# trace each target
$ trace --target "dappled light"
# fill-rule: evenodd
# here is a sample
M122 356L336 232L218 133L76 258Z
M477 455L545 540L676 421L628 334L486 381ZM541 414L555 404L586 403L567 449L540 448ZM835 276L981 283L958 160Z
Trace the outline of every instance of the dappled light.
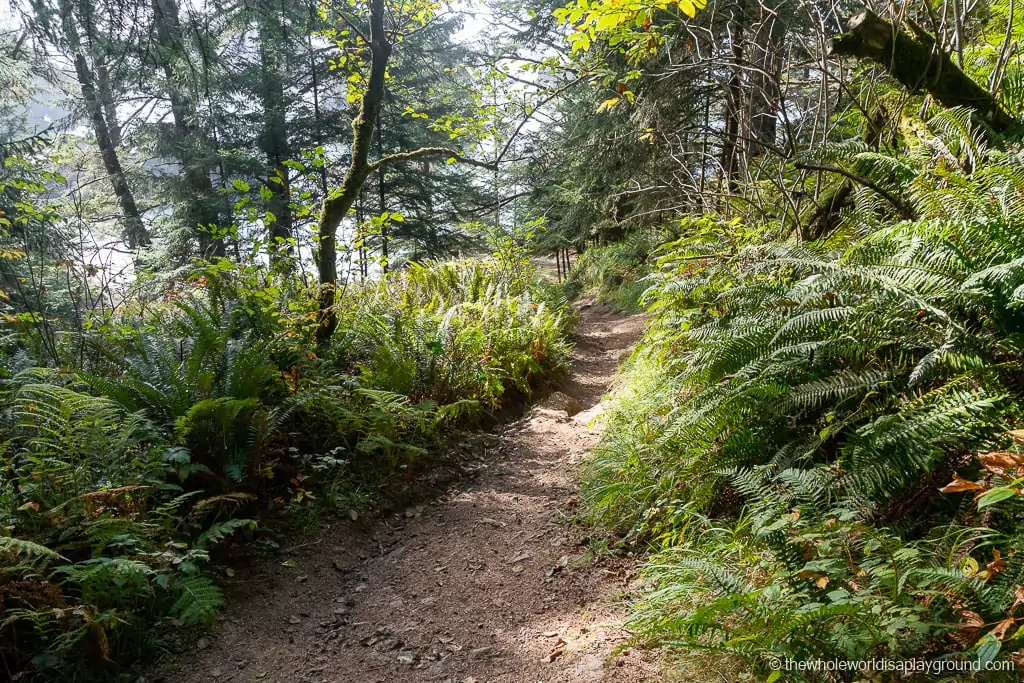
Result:
M0 680L28 683L410 683L991 681L1020 680L1024 666L1024 128L1024 11L1011 0L924 0L918 3L749 0L10 0L0 23Z

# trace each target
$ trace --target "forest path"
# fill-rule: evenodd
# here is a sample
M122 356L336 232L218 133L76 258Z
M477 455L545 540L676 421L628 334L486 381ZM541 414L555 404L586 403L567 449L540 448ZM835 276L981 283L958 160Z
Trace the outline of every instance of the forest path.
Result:
M629 682L658 680L657 667L635 648L606 661L627 636L613 625L623 616L617 601L633 579L633 566L622 558L594 563L579 530L571 522L577 494L577 465L600 434L590 423L607 407L602 401L617 368L643 330L641 316L622 316L600 305L584 305L572 371L559 389L579 402L580 412L569 418L558 392L517 420L466 440L463 447L475 453L474 472L428 503L368 523L335 522L323 528L312 542L301 544L286 561L269 560L235 585L224 621L165 680L177 683L242 681L256 683L398 683L428 681L456 683L514 683L602 681Z

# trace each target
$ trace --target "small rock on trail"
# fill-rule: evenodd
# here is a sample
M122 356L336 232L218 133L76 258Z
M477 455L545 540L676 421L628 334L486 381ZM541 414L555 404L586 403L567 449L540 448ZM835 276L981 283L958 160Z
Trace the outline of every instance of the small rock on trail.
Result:
M519 419L475 440L482 452L480 464L438 498L406 515L403 511L372 523L344 512L292 555L289 567L268 559L235 581L225 618L208 638L208 645L166 665L165 682L184 683L231 680L270 683L408 683L433 680L439 683L632 682L661 680L655 662L631 648L611 660L611 655L627 636L613 625L624 616L616 605L634 570L623 558L594 566L570 521L578 494L575 467L600 434L593 426L605 406L600 402L619 363L643 330L641 316L622 316L596 306L585 308L571 375L558 391Z

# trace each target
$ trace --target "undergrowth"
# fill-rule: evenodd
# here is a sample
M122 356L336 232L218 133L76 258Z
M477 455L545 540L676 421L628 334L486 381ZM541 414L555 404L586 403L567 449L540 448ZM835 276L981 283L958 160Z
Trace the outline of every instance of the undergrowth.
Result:
M651 272L652 263L651 254L655 246L666 238L662 232L645 231L632 233L620 241L588 248L577 256L563 286L565 293L571 300L592 292L599 301L609 303L622 312L635 313L642 310L641 297L649 285L646 278Z
M150 301L134 298L120 311L94 320L80 338L71 332L60 338L64 367L41 367L31 362L31 335L9 341L3 360L0 468L0 659L6 676L20 680L107 680L130 675L116 666L153 651L167 631L210 624L225 599L209 572L219 550L237 552L262 532L258 522L282 512L351 504L371 496L373 486L443 443L445 436L563 369L573 320L556 288L535 277L528 264L485 259L415 265L378 281L348 287L339 298L340 329L329 348L315 350L310 342L315 313L291 302L313 297L293 297L261 267L207 263L180 280L168 295Z
M717 651L746 660L760 679L779 680L771 662L817 660L968 661L979 667L1016 658L1024 628L1024 566L1019 505L1001 502L1020 493L1020 457L1011 429L1020 423L1024 389L1024 243L1017 228L1024 220L1024 154L987 148L962 111L952 110L928 122L929 132L899 158L857 151L844 160L912 205L917 218L895 222L877 196L864 192L838 232L818 242L794 243L770 223L750 227L710 218L684 220L682 238L662 245L647 299L653 322L629 364L621 401L585 474L585 498L591 518L615 531L624 543L653 549L645 570L648 591L635 605L630 625L639 640L685 651ZM784 680L855 680L859 673L786 671ZM1000 490L975 504L963 491L982 492Z

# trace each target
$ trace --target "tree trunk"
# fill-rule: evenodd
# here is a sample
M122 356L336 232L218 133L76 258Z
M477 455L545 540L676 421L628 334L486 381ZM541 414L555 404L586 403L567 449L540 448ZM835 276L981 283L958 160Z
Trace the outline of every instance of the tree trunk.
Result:
M158 48L156 54L166 79L167 96L171 107L175 136L173 147L180 162L187 192L185 199L185 220L190 230L196 231L201 257L224 257L226 252L223 240L212 236L211 227L220 224L219 197L213 186L208 169L210 161L203 152L207 146L194 125L195 108L182 87L187 77L179 72L178 63L183 47L177 0L152 0Z
M392 48L385 34L384 24L385 0L370 0L370 25L369 46L371 55L368 82L361 101L359 113L354 120L350 162L339 189L325 198L317 226L318 249L317 260L320 290L319 297L319 325L316 333L318 345L325 346L337 328L337 314L335 308L337 282L337 230L358 197L371 170L369 155L372 142L374 126L383 102L385 86L385 72Z
M95 59L97 87L111 143L115 149L121 145L121 131L108 70L102 59Z
M111 136L100 95L97 91L96 79L83 50L74 10L69 0L61 0L60 7L63 31L73 57L76 75L81 89L86 111L95 136L101 159L124 218L124 235L127 245L133 249L151 244L150 236L144 225L132 191L127 181Z
M751 69L749 73L750 88L747 141L747 161L759 156L765 149L776 146L778 123L780 50L787 28L784 22L772 8L759 4L760 17L753 36Z
M390 236L387 221L382 221L381 226L381 262L382 270L386 273L389 269L389 244ZM382 216L387 210L385 179L386 169L382 165L378 170L377 175L378 197L378 215ZM376 127L376 140L378 157L383 157L383 130L379 112Z
M844 178L839 184L824 194L822 200L812 213L806 230L801 230L803 240L808 241L817 240L832 233L840 225L840 211L853 202L853 182L848 178ZM877 102L866 118L862 136L869 148L878 151L888 120L888 115L883 105Z
M268 3L263 3L259 24L264 128L261 142L266 161L268 178L267 186L272 195L268 205L275 219L269 224L269 235L271 242L271 259L276 267L286 266L292 251L293 220L291 208L289 170L283 163L289 158L288 146L285 96L279 49L282 45L279 34L282 27Z
M101 158L124 217L124 234L127 245L133 249L151 244L150 236L143 223L132 191L128 183L116 151L112 142L98 95L94 86L93 75L84 55L78 53L75 57L75 70L82 92L84 103L95 135Z
M737 179L741 172L740 165L739 134L743 99L742 95L743 23L736 18L743 8L734 7L729 23L729 34L732 56L731 74L726 92L724 117L725 125L722 158L723 175L727 183L727 188L730 193L738 188Z
M970 107L997 132L1005 130L1016 122L1007 114L991 94L972 80L937 46L933 37L911 21L906 22L908 32L896 27L868 10L851 18L847 25L847 32L832 38L828 54L840 56L853 56L874 61L882 66L911 92L927 92L945 107Z

